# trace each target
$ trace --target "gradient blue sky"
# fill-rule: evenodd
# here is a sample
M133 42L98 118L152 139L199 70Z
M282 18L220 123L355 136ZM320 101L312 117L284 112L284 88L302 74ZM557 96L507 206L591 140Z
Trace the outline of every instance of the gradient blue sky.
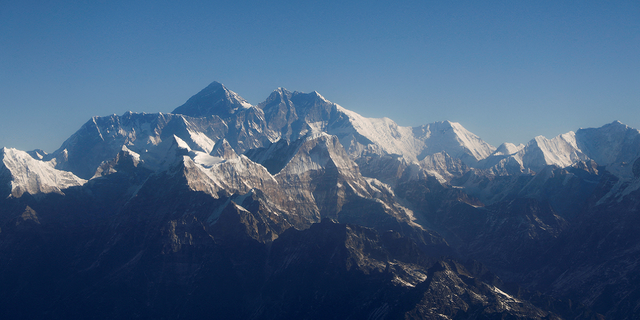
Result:
M91 117L133 112L170 112L215 79L256 105L278 87L304 92L319 91L325 98L368 117L389 117L401 125L411 126L444 120L456 121L496 147L502 142L525 143L536 135L550 137L583 127L597 127L616 120L640 129L640 1L313 1L22 1L0 1L0 145L25 150L39 148L51 152Z

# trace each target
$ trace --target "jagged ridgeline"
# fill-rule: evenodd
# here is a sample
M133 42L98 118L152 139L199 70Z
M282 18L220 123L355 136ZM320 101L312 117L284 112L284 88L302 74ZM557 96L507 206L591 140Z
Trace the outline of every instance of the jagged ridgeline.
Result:
M634 319L640 317L640 132L617 122L548 138L537 136L525 145L501 144L497 149L455 122L437 122L415 127L400 127L389 118L369 119L331 102L318 93L291 92L279 87L263 102L255 106L216 81L170 113L134 113L92 118L53 153L2 148L0 167L0 311L5 318L92 319L134 318L303 319Z

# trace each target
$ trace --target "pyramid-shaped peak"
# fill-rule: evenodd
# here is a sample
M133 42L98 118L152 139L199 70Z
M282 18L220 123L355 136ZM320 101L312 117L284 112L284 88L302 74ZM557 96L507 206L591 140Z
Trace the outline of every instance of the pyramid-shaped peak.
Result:
M198 94L214 94L218 92L225 92L229 90L221 83L216 81L213 81L213 82L199 92Z
M231 146L226 139L223 138L218 141L214 146L211 152L210 153L211 156L220 157L227 160L237 158L238 156L234 149Z
M225 88L225 86L221 83L217 81L214 81L208 85L207 88L213 87L212 88L216 87L220 87Z
M288 99L292 96L292 92L288 91L287 89L282 87L279 87L271 93L265 102L260 105L262 105L270 103L274 101L281 101L284 99Z
M323 97L319 92L315 91L314 91L310 94L312 94L323 100L327 101L326 98Z
M443 127L454 127L454 122L452 122L448 120L443 120L445 121L435 122L439 125Z
M456 129L462 129L467 130L458 122L447 120L445 120L441 122L444 126L450 127Z
M175 109L172 113L177 114L181 114L193 117L203 117L213 115L217 115L223 118L228 117L240 110L252 107L247 101L236 93L228 89L221 83L214 81L195 95L190 98L182 105Z
M494 152L495 155L509 155L514 154L524 148L524 145L520 144L521 145L516 145L512 143L504 142L506 143L501 144Z

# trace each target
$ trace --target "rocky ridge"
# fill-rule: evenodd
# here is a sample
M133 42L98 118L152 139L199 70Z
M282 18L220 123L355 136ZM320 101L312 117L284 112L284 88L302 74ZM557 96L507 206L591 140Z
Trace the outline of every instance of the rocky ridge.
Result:
M301 93L279 88L255 107L216 81L169 114L126 113L121 116L93 117L52 154L3 149L0 225L1 280L7 285L0 295L10 316L71 316L156 318L161 315L191 317L224 310L225 318L273 319L289 313L293 318L458 318L597 319L603 316L623 319L637 316L633 286L626 280L638 277L634 257L639 170L640 132L616 121L600 128L582 129L550 139L538 136L525 145L492 147L457 123L445 121L412 128L399 126L389 119L368 119L327 100L317 92ZM69 302L80 302L88 307L70 310ZM607 299L615 291L617 299Z

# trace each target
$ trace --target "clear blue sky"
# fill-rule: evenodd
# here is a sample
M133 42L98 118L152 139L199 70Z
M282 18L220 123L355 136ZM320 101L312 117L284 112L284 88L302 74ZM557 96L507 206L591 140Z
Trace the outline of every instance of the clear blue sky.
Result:
M51 152L92 116L138 112L170 112L215 79L256 105L278 87L305 92L316 90L330 100L368 117L388 117L403 125L417 125L444 120L456 121L495 146L503 142L525 143L536 135L552 136L583 127L597 127L616 120L640 129L640 1L313 1L35 1L0 1L0 145L25 150L39 148Z

